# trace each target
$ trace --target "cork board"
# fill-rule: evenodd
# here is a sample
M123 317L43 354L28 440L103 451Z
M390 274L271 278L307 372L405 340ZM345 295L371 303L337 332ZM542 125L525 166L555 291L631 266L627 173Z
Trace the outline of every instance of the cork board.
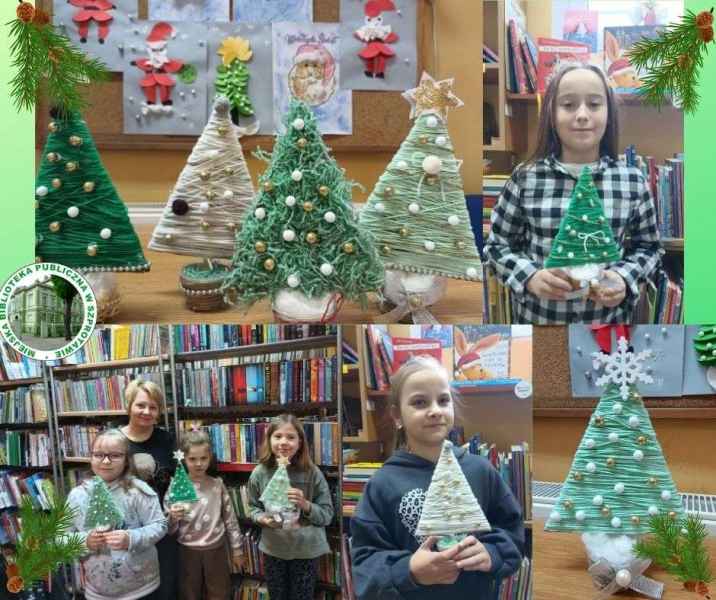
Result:
M585 410L591 410L597 405L598 399L590 398L574 398L571 393L571 385L569 361L568 330L566 326L542 326L533 328L533 398L534 408L538 415L543 415L571 417L579 415ZM647 408L660 410L665 408L664 415L686 417L699 415L708 418L716 418L716 395L706 395L675 397L662 397L651 400L645 397L645 404ZM560 411L540 413L540 409L565 409ZM683 409L678 413L669 411L669 409ZM691 415L687 412L693 409Z
M335 151L395 151L410 130L409 105L398 92L353 91L353 134L348 136L324 136L326 143ZM105 83L86 87L86 96L91 106L85 113L85 118L98 148L102 150L145 150L150 149L191 151L198 136L123 135L123 82L121 73L113 73L111 80ZM426 0L416 0L418 4L417 29L418 74L431 60L430 52L432 47L431 24L431 14ZM314 0L314 22L339 22L339 0ZM42 100L37 104L36 119L36 144L40 149L45 143L49 118L47 101ZM245 153L259 146L269 150L273 144L273 136L250 136L241 139ZM148 14L148 0L139 0L139 19L146 19ZM52 0L38 0L38 6L52 13Z

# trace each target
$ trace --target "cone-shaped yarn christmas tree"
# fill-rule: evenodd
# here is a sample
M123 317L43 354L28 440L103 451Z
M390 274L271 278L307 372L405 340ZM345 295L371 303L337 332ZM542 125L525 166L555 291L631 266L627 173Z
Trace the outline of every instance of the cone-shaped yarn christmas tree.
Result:
M81 271L147 271L149 267L134 229L129 220L127 209L117 193L109 176L104 167L87 126L78 113L70 112L54 118L49 125L50 133L44 148L35 191L36 204L35 219L36 243L36 260L60 263Z
M376 185L360 215L361 225L374 236L382 260L386 268L424 274L464 279L477 279L481 272L479 256L470 224L460 172L462 161L455 158L454 149L447 128L447 109L452 106L457 107L463 104L452 92L452 80L436 82L424 72L419 87L403 94L414 106L415 123Z
M454 454L452 444L449 440L445 440L439 459L434 470L422 509L420 520L416 529L416 535L427 536L439 536L438 549L444 549L460 542L469 532L482 531L489 531L491 527L461 468Z
M545 526L547 531L572 531L635 535L648 533L650 515L666 514L674 518L681 516L681 502L647 412L635 385L636 379L649 383L652 378L643 373L641 362L648 356L644 351L636 355L628 350L628 342L623 337L618 340L618 351L610 355L595 353L595 368L602 362L605 366L605 374L597 380L597 384L606 386L578 448L558 501Z
M277 514L284 510L294 509L294 505L288 500L288 491L291 486L287 470L289 460L284 457L280 457L276 460L278 465L275 472L259 499L263 504L267 513Z
M217 53L222 56L222 64L217 67L217 75L215 86L218 93L228 98L230 102L232 119L238 125L240 117L250 117L254 115L254 110L248 94L248 87L250 75L246 63L251 59L253 54L248 41L240 37L227 37L221 44Z
M365 293L379 288L383 280L383 269L369 237L359 229L351 208L351 184L330 154L320 135L315 117L306 104L293 100L285 117L286 133L277 138L268 168L260 178L260 190L238 236L233 261L234 270L223 285L226 291L235 290L240 303L249 305L267 296L273 300L282 290L295 290L311 300L330 294L341 295L351 300L362 299Z
M96 529L107 531L119 527L123 522L124 518L121 511L115 502L105 481L96 475L92 480L93 487L90 497L85 518L84 526L88 529Z
M173 454L178 463L174 476L171 481L168 493L169 504L184 503L193 503L198 501L195 487L188 474L182 462L184 455L182 451L178 450Z
M694 348L698 355L697 359L700 364L708 366L712 366L716 365L716 326L709 325L701 328L694 339Z
M209 258L229 258L233 255L236 232L247 209L253 199L254 191L241 146L235 133L229 114L229 100L219 96L214 103L212 114L177 181L168 201L161 219L154 231L149 245L150 249L178 254Z
M593 266L617 261L620 257L620 251L614 239L613 233L604 212L601 200L594 185L589 167L584 167L573 191L567 211L562 219L549 256L545 263L546 268ZM574 270L574 278L583 280L582 288L598 282L593 280L598 274L598 269L585 268Z

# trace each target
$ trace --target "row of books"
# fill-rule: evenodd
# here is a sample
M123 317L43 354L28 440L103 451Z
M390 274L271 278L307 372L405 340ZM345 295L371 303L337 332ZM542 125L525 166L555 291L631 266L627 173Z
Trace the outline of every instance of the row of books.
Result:
M390 376L392 372L392 341L390 336L384 328L373 325L366 325L365 330L366 385L371 389L381 391L388 389Z
M257 463L259 458L270 422L254 419L235 423L216 423L205 425L211 441L213 454L218 462L233 463ZM302 423L311 457L314 463L321 465L338 465L340 449L340 431L337 423L332 421L312 421L304 420ZM181 427L184 431L196 422L181 421Z
M178 370L178 399L183 406L200 407L219 407L248 404L281 404L319 402L333 402L336 397L336 382L337 358L334 356L234 366L217 366L210 368L198 368L194 365Z
M8 508L19 507L23 496L28 496L37 510L47 510L51 508L54 495L54 486L52 480L43 473L26 474L4 470L0 470L0 510Z
M103 426L67 425L59 427L60 443L60 450L63 457L89 457L90 451L94 438L106 428Z
M149 370L144 367L141 371L133 370L126 370L125 372L102 377L76 380L67 379L63 380L56 379L54 383L54 397L60 413L69 412L125 410L124 392L128 384L134 379L139 378L161 384L162 374L157 370Z
M488 323L494 323L511 324L513 319L510 288L502 282L492 266L485 262L483 265L483 322Z
M242 582L240 588L234 592L233 600L269 600L269 594L265 582L247 579ZM341 593L323 590L317 590L313 600L341 600Z
M39 423L47 421L47 409L44 388L37 386L31 387L21 387L3 392L0 392L0 424L14 424Z
M79 364L104 362L157 355L160 350L160 327L153 325L111 325L95 329L85 345L79 350L62 360L63 364Z
M680 324L684 322L684 281L682 275L661 270L655 285L650 284L647 288L647 293L642 295L644 304L637 307L637 316L635 322L641 322L657 324Z
M272 343L281 341L336 334L338 326L330 324L292 324L288 325L272 324L244 325L225 325L191 324L191 325L174 325L174 351L179 352L184 352L222 349L262 343Z
M538 89L538 53L536 45L527 33L523 23L518 19L512 18L508 20L507 35L507 55L506 59L507 85L509 91L522 94L536 93Z
M44 467L50 465L51 443L48 433L41 432L23 431L0 430L0 466L19 466Z
M4 381L31 378L42 377L42 362L31 359L23 355L7 344L4 340L0 338L0 381Z
M483 48L482 55L483 63L498 63L499 59L498 55L490 48L487 45L483 44Z
M346 465L343 470L342 511L343 516L353 516L356 507L363 493L365 485L377 470L384 464L380 462L359 462Z
M528 557L524 557L521 565L518 571L512 575L504 579L501 583L498 594L498 600L531 600L532 596L532 566L531 561Z

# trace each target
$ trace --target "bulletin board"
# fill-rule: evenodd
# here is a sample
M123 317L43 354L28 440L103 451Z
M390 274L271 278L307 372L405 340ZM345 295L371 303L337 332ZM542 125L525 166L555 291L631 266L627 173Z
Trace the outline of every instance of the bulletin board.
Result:
M366 151L395 151L410 131L409 103L403 99L400 92L353 91L353 135L325 135L324 139L333 150ZM198 136L127 135L123 133L123 82L121 73L112 73L109 81L87 87L86 96L91 107L84 115L97 147L101 150L145 150L149 149L190 151ZM418 76L431 61L431 12L427 0L415 0L418 4L417 15L417 38L418 62L416 72ZM339 22L339 0L313 0L314 22ZM48 133L47 126L50 120L48 103L43 100L38 103L36 113L36 146L43 147ZM268 150L273 144L273 136L245 136L240 140L245 151L261 147ZM139 0L139 19L146 19L148 15L148 0ZM38 0L38 6L52 13L52 0Z
M590 415L597 403L599 398L575 398L572 394L570 367L569 335L567 327L559 326L533 327L533 395L534 417L581 417ZM710 394L651 398L645 395L644 399L645 405L654 417L683 418L716 418L716 393Z

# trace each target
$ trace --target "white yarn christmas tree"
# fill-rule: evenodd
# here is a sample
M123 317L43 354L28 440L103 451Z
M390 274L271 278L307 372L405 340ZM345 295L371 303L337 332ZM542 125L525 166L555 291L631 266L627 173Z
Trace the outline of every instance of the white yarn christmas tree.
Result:
M277 459L278 467L259 499L264 505L266 512L275 515L279 515L281 511L290 510L295 508L293 504L288 500L288 491L291 486L287 470L289 459L285 457L280 457Z
M239 228L245 211L253 199L254 189L238 138L230 117L230 103L226 97L217 97L209 120L194 148L170 196L161 219L154 231L149 244L150 249L178 254L209 258L229 258L233 255L236 233Z
M458 543L471 532L492 530L490 525L461 468L453 452L452 444L449 440L445 440L440 456L435 468L422 510L421 516L416 531L416 535L425 536L439 536L438 548L442 550Z

